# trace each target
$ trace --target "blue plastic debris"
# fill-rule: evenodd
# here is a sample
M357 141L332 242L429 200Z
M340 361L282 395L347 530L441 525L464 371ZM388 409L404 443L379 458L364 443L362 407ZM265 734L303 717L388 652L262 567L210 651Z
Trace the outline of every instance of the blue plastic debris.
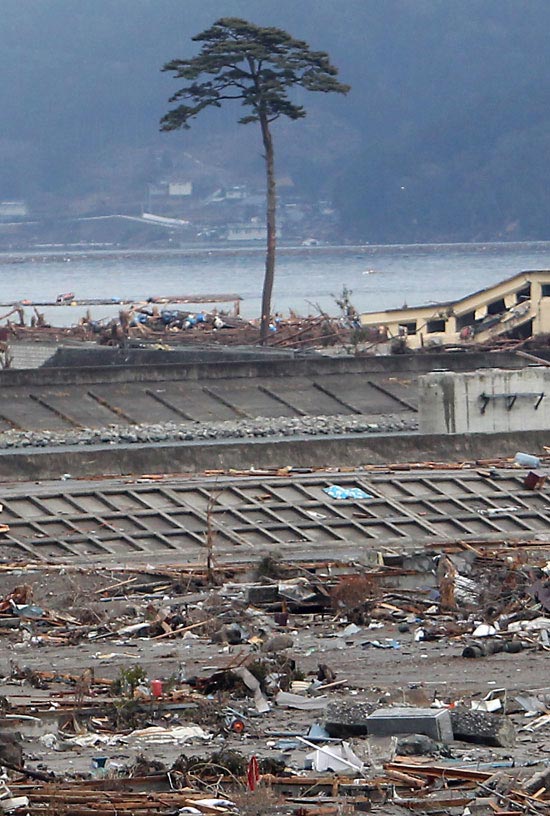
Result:
M399 641L387 638L382 641L378 640L365 641L361 645L362 649L366 649L372 646L376 648L383 649L400 649L401 645Z
M338 499L373 499L372 495L367 493L360 488L354 487L349 488L338 485L332 485L323 489L323 491L333 498Z
M24 604L19 605L12 601L10 601L13 612L20 617L28 619L39 619L44 616L45 612L42 608L34 605Z
M275 743L273 747L278 750L283 751L290 751L295 750L302 747L301 743L295 739L288 738L286 739L280 739Z
M333 741L325 727L318 723L313 723L310 728L307 734L307 738L312 742L328 742ZM341 741L336 739L335 741Z

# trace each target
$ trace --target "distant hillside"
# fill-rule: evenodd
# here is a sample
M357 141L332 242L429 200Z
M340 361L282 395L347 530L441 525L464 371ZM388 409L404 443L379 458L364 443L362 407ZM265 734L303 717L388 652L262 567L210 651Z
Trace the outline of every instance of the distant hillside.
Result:
M238 111L230 106L206 116L186 134L158 134L158 122L176 82L159 70L167 59L193 54L192 36L222 15L238 15L266 25L279 25L328 53L353 91L346 99L304 94L308 116L305 121L277 126L276 156L279 173L298 195L335 202L341 239L383 242L547 238L550 209L550 43L550 3L546 0L350 0L301 0L139 0L3 0L0 33L0 201L24 199L34 213L98 213L137 210L147 202L148 185L168 177L192 177L196 185L237 184L261 185L263 172L259 138L254 126L237 126Z

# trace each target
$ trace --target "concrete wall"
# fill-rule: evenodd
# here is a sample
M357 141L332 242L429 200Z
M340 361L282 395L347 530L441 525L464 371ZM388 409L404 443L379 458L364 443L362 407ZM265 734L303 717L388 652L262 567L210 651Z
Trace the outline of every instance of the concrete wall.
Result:
M421 433L462 434L467 433L495 433L546 430L550 429L550 369L545 367L531 367L519 370L488 369L470 372L433 372L419 377L419 428Z
M96 345L77 348L62 346L57 348L54 355L47 360L44 367L57 368L111 366L159 365L172 365L220 362L246 362L252 360L263 362L273 359L291 359L298 355L293 350L261 349L254 347L231 347L183 346L165 350L161 349L124 348L102 347ZM17 349L17 344L11 348Z
M444 462L513 457L517 450L539 451L548 440L546 431L503 434L431 434L423 436L412 434L372 435L258 440L253 443L240 441L115 446L37 450L0 451L0 482L33 481L58 479L65 473L75 478L168 473L201 473L207 470L282 468L290 465L300 468L321 468L338 466L357 467L362 465L416 462Z
M43 344L31 343L18 342L10 344L10 352L12 356L12 369L36 369L48 363L55 351L55 347Z
M439 369L461 371L490 366L499 366L505 368L521 368L527 365L526 361L509 352L491 353L461 353L409 354L378 357L333 357L314 356L307 358L262 361L256 359L248 361L197 362L182 364L168 364L164 361L146 365L87 366L64 368L43 368L31 371L19 370L0 370L0 386L26 386L76 384L103 382L142 382L176 380L216 380L229 378L310 376L328 374L359 374L376 373L417 374Z

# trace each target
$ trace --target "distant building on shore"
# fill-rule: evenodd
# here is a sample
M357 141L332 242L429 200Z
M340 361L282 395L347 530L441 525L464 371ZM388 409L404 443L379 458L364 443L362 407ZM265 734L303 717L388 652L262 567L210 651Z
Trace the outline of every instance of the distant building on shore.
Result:
M488 342L499 336L521 339L550 332L550 270L538 270L519 273L498 283L455 301L421 306L365 313L361 315L361 325L391 339L402 338L410 349L434 346Z
M148 188L149 197L154 198L190 197L193 193L193 185L191 181L187 180L178 180L170 181L166 180L154 184L150 184Z
M267 229L264 223L251 223L228 225L225 237L227 241L240 242L257 241L261 241L265 242L267 237ZM279 231L277 229L277 237L280 237Z
M227 227L226 239L229 241L266 241L266 229L265 225L257 224L234 224Z

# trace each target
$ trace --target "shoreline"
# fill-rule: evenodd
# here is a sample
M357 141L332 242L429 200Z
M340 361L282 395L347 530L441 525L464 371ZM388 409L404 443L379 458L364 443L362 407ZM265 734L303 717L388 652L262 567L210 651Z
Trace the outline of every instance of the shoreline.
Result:
M0 251L0 265L16 264L38 262L43 263L64 261L67 257L83 260L137 259L155 257L197 257L211 255L231 256L241 254L258 255L262 256L266 253L264 246L236 245L225 244L221 246L213 245L198 246L192 245L171 249L131 249L127 248L111 249L96 249L84 247L80 249L67 248ZM278 255L301 255L333 253L359 253L368 255L421 249L434 252L438 250L468 252L468 251L483 252L494 248L515 250L522 247L543 248L547 247L550 252L550 240L537 240L535 241L509 241L420 243L374 244L327 244L315 246L306 246L291 244L278 246Z

